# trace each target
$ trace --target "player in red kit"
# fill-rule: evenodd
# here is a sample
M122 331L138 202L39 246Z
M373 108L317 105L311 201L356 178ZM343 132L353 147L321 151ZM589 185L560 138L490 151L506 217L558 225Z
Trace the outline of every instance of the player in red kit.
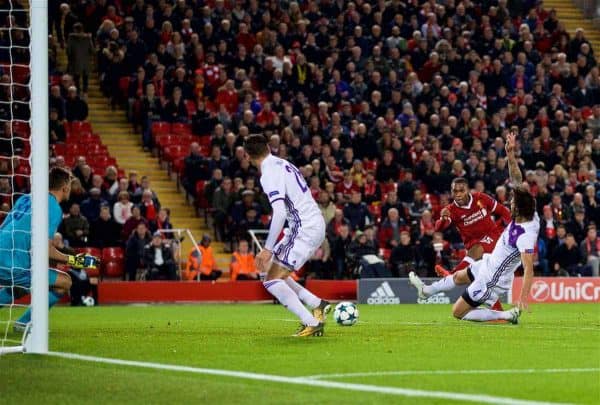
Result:
M505 225L511 222L510 210L485 193L470 193L467 180L463 178L455 178L451 185L451 190L454 201L441 210L441 217L435 224L435 231L442 231L452 224L456 226L467 250L465 257L450 272L439 265L434 266L436 273L441 277L446 277L453 274L452 280L456 285L469 284L471 280L466 269L469 265L482 258L483 254L492 252L504 228L502 224L495 222L492 214L500 218Z

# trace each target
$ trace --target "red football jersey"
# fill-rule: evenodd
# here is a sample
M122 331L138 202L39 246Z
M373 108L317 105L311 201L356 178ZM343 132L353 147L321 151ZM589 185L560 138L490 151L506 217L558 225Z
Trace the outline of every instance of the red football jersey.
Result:
M450 211L450 218L453 224L457 227L462 238L465 243L474 240L478 240L497 231L498 226L495 222L491 215L496 209L498 202L488 195L484 193L475 192L471 194L470 201L466 206L460 207L454 202L445 207Z

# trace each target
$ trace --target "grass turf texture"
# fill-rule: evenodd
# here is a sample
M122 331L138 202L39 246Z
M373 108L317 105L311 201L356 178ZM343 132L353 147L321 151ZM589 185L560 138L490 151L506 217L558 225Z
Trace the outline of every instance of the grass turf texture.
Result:
M278 305L224 305L134 306L79 308L58 307L51 311L50 350L122 359L299 377L318 374L412 370L471 370L502 369L600 368L600 304L532 305L532 313L523 315L521 325L477 324L456 321L450 317L450 306L435 305L360 306L361 320L353 327L338 327L330 317L324 337L301 339L291 337L297 326L290 314ZM0 397L13 403L20 401L95 403L159 403L188 401L192 403L382 403L453 403L446 399L416 398L275 383L220 376L212 376L102 364L33 355L8 355L0 357ZM490 395L551 402L596 403L600 402L600 372L575 373L399 375L348 377L322 377L323 380L428 390Z

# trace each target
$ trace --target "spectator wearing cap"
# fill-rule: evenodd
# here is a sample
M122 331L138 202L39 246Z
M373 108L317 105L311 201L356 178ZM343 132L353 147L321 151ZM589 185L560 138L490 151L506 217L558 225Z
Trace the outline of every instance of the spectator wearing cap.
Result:
M173 253L171 247L163 242L162 234L159 232L155 232L152 237L151 242L144 247L143 257L143 261L146 271L146 280L177 280L176 265L173 257Z
M216 261L213 254L211 243L211 239L208 235L204 235L200 243L197 247L192 247L189 253L186 269L182 274L182 280L216 280L222 275L222 271L218 270L216 266Z
M74 86L70 86L68 90L68 95L65 102L66 118L67 122L80 121L85 121L88 116L88 104L79 97L77 88Z
M263 212L260 206L255 200L256 194L254 190L244 189L241 193L241 200L235 202L231 209L231 218L234 225L241 222L246 216L246 212L249 210L255 210L259 215Z

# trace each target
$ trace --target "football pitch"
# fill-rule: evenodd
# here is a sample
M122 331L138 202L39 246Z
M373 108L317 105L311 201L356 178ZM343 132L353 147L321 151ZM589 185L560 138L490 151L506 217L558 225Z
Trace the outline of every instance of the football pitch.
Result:
M7 355L0 357L0 403L127 403L288 404L379 404L383 403L406 404L488 403L507 404L559 403L600 404L600 304L533 305L530 313L523 314L520 325L466 323L451 319L449 305L428 305L360 306L360 322L352 327L337 326L330 317L323 337L293 338L298 322L281 306L265 304L215 305L113 306L87 308L58 307L50 312L50 349L55 356Z

